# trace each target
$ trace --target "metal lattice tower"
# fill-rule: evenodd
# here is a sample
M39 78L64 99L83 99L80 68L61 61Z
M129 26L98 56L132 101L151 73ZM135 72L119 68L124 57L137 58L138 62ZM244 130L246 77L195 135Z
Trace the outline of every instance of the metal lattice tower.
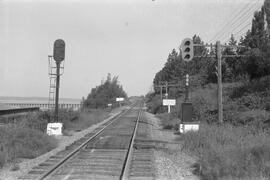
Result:
M54 109L55 107L55 100L56 84L56 76L57 78L56 69L56 64L54 60L52 55L49 55L48 58L48 66L49 82L49 91L48 108L50 109ZM64 72L64 64L63 62L60 68L60 74L61 76Z

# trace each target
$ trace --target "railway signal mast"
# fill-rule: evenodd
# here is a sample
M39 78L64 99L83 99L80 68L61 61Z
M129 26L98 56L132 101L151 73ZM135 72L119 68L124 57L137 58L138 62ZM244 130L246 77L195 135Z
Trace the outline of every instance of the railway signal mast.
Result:
M188 66L188 62L189 62L193 59L194 55L194 47L193 40L190 38L186 38L182 41L181 46L181 52L182 58L185 62L186 61L187 66L185 67L187 67L186 72L187 70L186 79L186 92L185 101L188 101L189 97L189 81Z
M50 83L49 102L54 99L54 106L55 110L54 117L54 123L49 123L47 126L47 133L50 135L62 135L62 123L59 123L59 94L60 78L61 74L59 70L65 68L62 66L61 68L61 62L64 61L65 57L65 42L61 39L59 39L54 42L53 56L49 56L49 67ZM52 65L54 64L52 59L54 59L55 63L56 66Z
M54 46L53 57L55 61L56 65L56 86L55 103L55 121L57 122L59 121L58 114L59 95L60 75L60 66L61 62L65 59L65 42L61 39L59 39L54 42Z
M193 114L193 110L192 103L188 102L189 100L189 73L189 62L193 59L194 55L194 44L192 39L190 38L185 38L182 42L180 47L182 59L186 62L186 69L185 84L186 90L185 101L181 106L181 119L180 128L179 126L180 133L184 133L191 130L198 130L199 128L199 123L197 122L193 122L192 118Z

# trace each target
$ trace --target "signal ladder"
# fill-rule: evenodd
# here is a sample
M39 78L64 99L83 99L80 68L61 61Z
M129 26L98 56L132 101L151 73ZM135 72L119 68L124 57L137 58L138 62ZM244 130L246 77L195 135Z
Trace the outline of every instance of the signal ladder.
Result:
M49 55L48 58L48 66L49 82L49 93L48 108L50 109L54 109L55 107L55 100L56 84L56 80L57 76L56 71L56 64L54 60L52 55ZM61 63L60 68L60 77L64 72L64 63Z

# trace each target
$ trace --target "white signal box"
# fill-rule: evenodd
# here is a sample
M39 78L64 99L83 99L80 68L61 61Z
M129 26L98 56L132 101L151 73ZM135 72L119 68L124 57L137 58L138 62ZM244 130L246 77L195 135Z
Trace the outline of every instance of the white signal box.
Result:
M190 131L198 131L199 129L200 123L198 122L193 122L195 123L190 122L188 123L182 123L179 125L179 129L180 133L184 134L185 133L189 132Z
M63 124L61 123L48 123L47 126L47 134L50 135L57 135L55 136L59 135L62 135L62 130Z

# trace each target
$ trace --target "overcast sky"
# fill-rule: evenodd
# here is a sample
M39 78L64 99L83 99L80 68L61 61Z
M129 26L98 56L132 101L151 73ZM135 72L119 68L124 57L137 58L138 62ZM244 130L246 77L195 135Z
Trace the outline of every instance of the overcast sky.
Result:
M200 35L203 41L208 41L219 31L221 27L229 21L232 14L252 1L257 9L262 5L262 0L139 0L101 0L91 1L59 0L55 1L43 0L17 0L8 1L0 1L0 96L38 96L47 97L49 89L48 64L48 55L52 55L54 40L61 38L66 42L65 69L64 73L61 77L60 97L73 98L80 98L87 95L93 87L100 85L102 79L107 77L107 73L119 76L119 80L128 95L144 95L149 91L155 74L163 67L172 48L178 49L182 39L196 34ZM248 19L252 20L252 14ZM231 32L227 31L229 37Z

